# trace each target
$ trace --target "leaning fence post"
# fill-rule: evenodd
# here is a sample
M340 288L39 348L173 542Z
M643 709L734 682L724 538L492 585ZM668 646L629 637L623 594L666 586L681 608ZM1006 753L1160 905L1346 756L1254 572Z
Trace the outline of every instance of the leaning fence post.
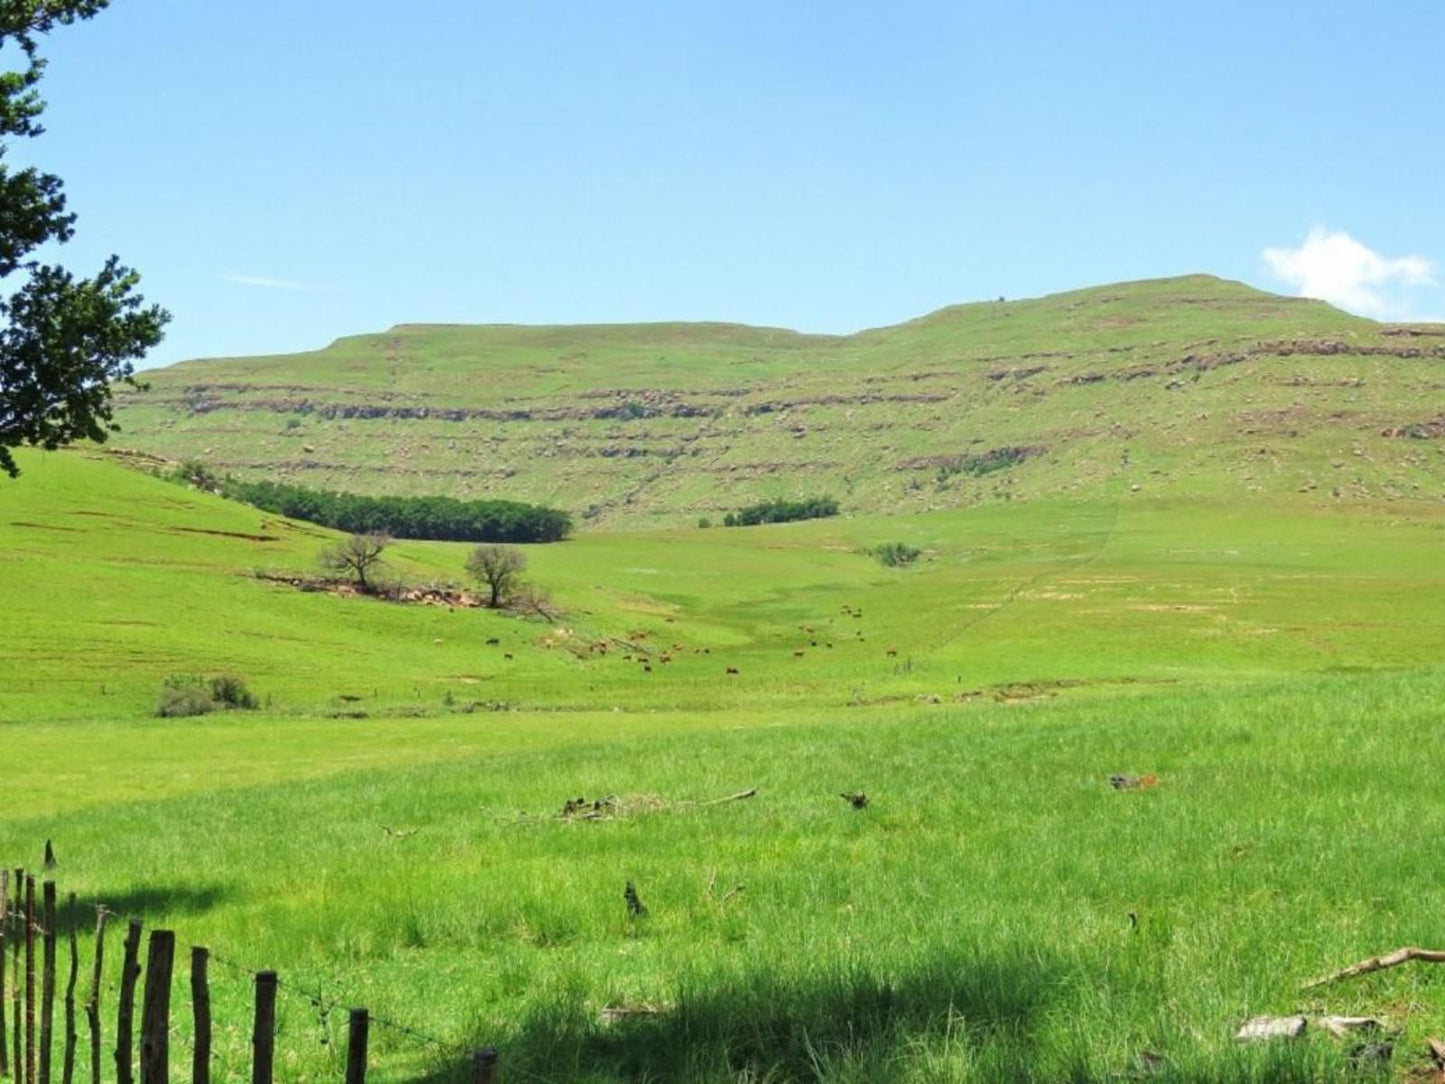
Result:
M78 954L76 922L76 896L73 892L68 895L66 911L70 917L68 933L69 963L68 978L64 1001L66 1034L65 1041L62 1080L63 1084L73 1084L74 1066L77 1041L75 991L78 975Z
M117 1018L117 1035L115 1057L118 1084L134 1084L133 1047L134 1001L136 983L140 973L138 960L142 923L139 918L132 918L129 922L124 948L124 955Z
M473 1052L472 1073L472 1084L493 1084L497 1060L497 1053L494 1048L488 1047Z
M93 967L91 985L85 1009L89 1027L90 1047L91 1084L101 1084L101 1023L99 1002L104 953L104 940L108 913L103 906L97 906L97 916Z
M9 908L9 880L10 874L8 869L0 869L0 1077L7 1076L9 1072L9 1064L6 1021L5 959L6 931L10 921Z
M168 1084L170 1002L174 956L175 934L168 930L153 930L150 935L147 958L142 1017L140 1052L140 1070L141 1084Z
M345 1080L346 1084L364 1084L366 1074L369 1032L369 1011L363 1007L350 1010L347 1062Z
M253 1063L252 1084L272 1084L275 1028L275 1005L278 981L275 971L263 971L255 975L255 1013L253 1033Z
M43 919L42 931L43 947L39 1061L39 1084L50 1084L52 1059L54 1005L56 981L56 887L54 881L48 880L43 883Z
M211 1011L208 978L209 949L202 947L193 947L191 958L191 983L194 1032L192 1077L193 1084L210 1084Z

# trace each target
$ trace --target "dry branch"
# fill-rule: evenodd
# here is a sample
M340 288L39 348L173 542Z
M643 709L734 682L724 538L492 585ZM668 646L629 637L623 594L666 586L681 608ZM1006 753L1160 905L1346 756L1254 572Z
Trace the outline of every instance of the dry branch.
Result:
M1413 960L1428 963L1445 963L1445 950L1429 950L1416 947L1403 947L1385 955L1368 958L1350 966L1303 984L1301 989L1311 989L1345 979L1401 965Z
M757 790L755 787L723 797L692 803L699 805L713 805L733 801L747 799L756 795Z

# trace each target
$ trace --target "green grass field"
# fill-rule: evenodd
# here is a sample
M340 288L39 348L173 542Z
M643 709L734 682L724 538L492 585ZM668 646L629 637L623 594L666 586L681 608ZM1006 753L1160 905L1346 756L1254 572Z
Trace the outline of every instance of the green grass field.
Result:
M1400 1031L1388 1072L1402 1077L1423 1065L1423 1036L1445 1032L1445 975L1415 965L1302 994L1302 981L1401 944L1440 947L1445 900L1434 851L1445 825L1438 735L1445 684L1445 510L1405 500L1327 506L1242 496L1187 500L1125 493L745 529L593 533L528 552L531 574L567 612L557 627L488 612L305 593L255 577L254 571L308 572L328 533L178 487L87 454L23 455L21 480L0 489L0 603L7 634L0 698L6 801L0 861L37 867L45 838L56 841L61 886L211 947L223 959L282 972L281 1079L339 1080L345 1013L319 1014L305 990L417 1026L457 1046L498 1045L504 1081L1112 1081L1143 1073L1163 1081L1360 1079L1349 1043L1313 1035L1294 1043L1239 1046L1232 1034L1249 1015L1299 1011L1381 1015ZM241 674L262 708L185 720L151 716L168 674ZM217 965L218 1080L248 1080L248 979ZM374 1033L375 1080L444 1080L452 1055L382 1029ZM460 580L467 546L409 543L393 548L392 569L412 582ZM594 822L557 816L567 798L619 796L618 815ZM896 539L924 548L915 567L887 570L863 550ZM1115 792L1109 775L1153 772L1157 787ZM650 914L630 919L621 890L631 879ZM838 794L861 789L872 802L855 811ZM755 786L753 799L701 804Z

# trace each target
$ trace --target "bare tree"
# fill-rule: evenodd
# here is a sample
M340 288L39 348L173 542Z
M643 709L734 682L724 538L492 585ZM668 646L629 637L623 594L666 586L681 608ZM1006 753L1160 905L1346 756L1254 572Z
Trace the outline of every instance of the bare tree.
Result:
M320 564L324 569L353 576L362 592L371 592L374 583L367 577L376 575L383 562L382 555L391 542L390 537L383 533L351 534L347 539L323 550L319 558Z
M560 611L554 606L549 591L531 582L519 584L508 603L511 609L526 616L538 616L552 624L556 624Z
M506 603L518 588L521 574L526 569L526 557L521 551L511 546L489 544L476 547L468 559L466 566L468 572L488 589L490 597L487 606L497 608Z

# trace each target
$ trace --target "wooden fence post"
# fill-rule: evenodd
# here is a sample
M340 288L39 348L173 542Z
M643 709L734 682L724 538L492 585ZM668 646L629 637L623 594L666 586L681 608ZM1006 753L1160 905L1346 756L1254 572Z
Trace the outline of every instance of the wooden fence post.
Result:
M64 1002L66 1034L62 1075L62 1084L73 1084L75 1055L77 1043L75 992L78 975L78 953L76 923L76 896L73 892L68 895L66 911L70 918L68 934L69 960L68 978Z
M42 930L43 946L39 1062L39 1084L50 1084L52 1059L54 1010L54 1001L56 989L56 887L54 881L46 880L43 884L43 911Z
M9 882L10 874L8 869L0 869L0 1077L7 1076L9 1072L9 1062L6 1021L5 962L6 935L10 920L9 907Z
M22 1008L21 1003L20 956L24 933L19 923L23 920L23 870L18 868L14 872L15 894L11 908L12 921L14 928L12 951L11 1013L12 1051L11 1064L14 1077L17 1081L23 1080L24 1072L21 1041L21 1024ZM5 1038L0 1035L0 1042Z
M117 1035L115 1052L116 1070L118 1084L134 1084L133 1045L134 1002L136 983L140 973L138 958L142 927L141 919L132 918L129 922L124 948L124 955L117 1018Z
M174 956L175 934L168 930L153 930L150 935L147 958L142 1016L140 1051L140 1084L168 1084L170 1004Z
M255 1013L253 1031L253 1063L252 1084L272 1084L275 1029L275 1005L278 982L277 974L273 971L263 971L255 975Z
M25 986L25 1084L36 1084L35 983L35 945L34 940L35 918L34 877L27 874L25 880L25 963L26 967Z
M191 983L194 1032L192 1078L194 1084L210 1084L211 1013L208 974L209 949L202 947L193 947L191 958Z
M493 1084L497 1061L497 1053L494 1048L488 1047L473 1052L472 1077L472 1084Z
M347 1061L345 1080L346 1084L364 1084L367 1068L367 1063L369 1032L369 1011L364 1008L355 1008L350 1011L349 1022L349 1035Z
M22 943L24 939L23 918L23 890L24 870L17 867L14 872L15 894L11 911L16 926L12 947L11 1020L12 1040L12 1054L11 1063L14 1076L17 1081L24 1080L24 1066L22 1048L22 1017L20 965Z
M85 1008L90 1039L91 1084L101 1084L101 1023L99 1002L104 952L104 941L108 913L103 906L97 906L97 915L94 956L91 985Z

